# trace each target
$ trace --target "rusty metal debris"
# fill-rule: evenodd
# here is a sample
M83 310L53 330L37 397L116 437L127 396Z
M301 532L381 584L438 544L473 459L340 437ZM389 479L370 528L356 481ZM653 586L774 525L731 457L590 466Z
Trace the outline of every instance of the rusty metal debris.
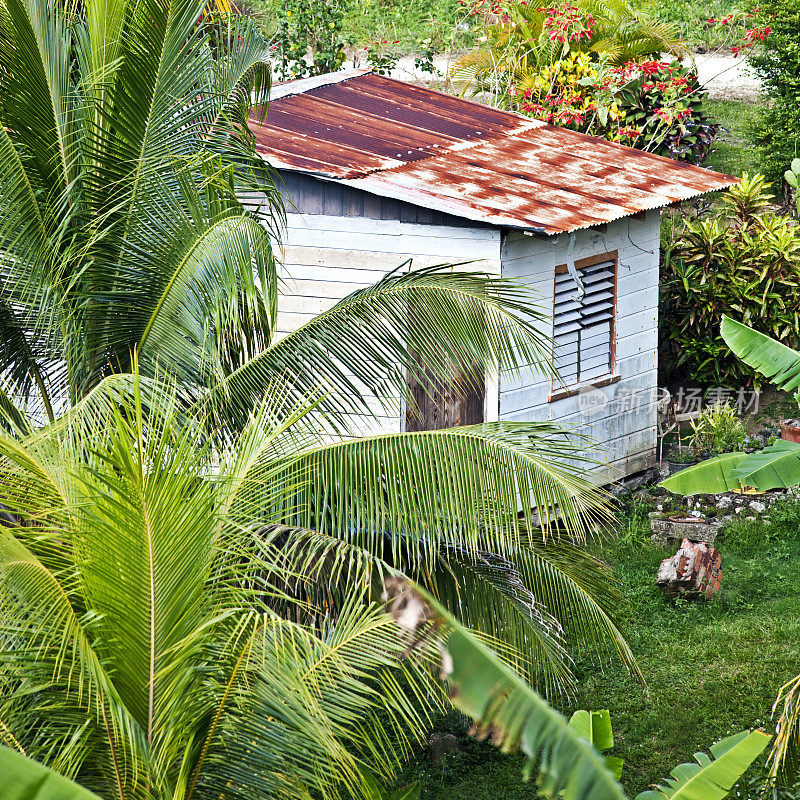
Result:
M497 226L554 234L597 225L731 186L738 179L555 126L361 70L344 73L285 83L277 87L265 121L252 120L258 151L273 167L309 173L323 180L338 181L372 193Z

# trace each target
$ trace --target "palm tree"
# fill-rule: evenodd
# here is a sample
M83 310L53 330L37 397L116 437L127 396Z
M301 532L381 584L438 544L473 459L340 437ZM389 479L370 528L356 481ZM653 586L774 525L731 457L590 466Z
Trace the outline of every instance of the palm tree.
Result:
M406 436L356 439L366 415L397 406L411 372L423 382L447 380L456 364L469 382L491 367L548 369L549 345L538 331L542 318L525 288L508 281L447 266L390 274L278 341L273 337L279 285L270 243L281 223L281 208L245 129L251 106L268 98L268 48L248 20L204 16L204 0L154 0L86 3L82 11L41 0L4 0L0 7L0 112L3 117L0 146L7 169L0 177L0 369L8 389L0 404L22 430L30 414L15 411L15 401L51 420L90 395L105 377L137 368L145 377L167 374L179 382L183 405L195 403L223 451L267 404L285 427L300 432L281 480L298 488L268 519L294 528L284 548L300 550L318 535L357 556L386 562L435 591L464 622L507 642L520 666L548 692L570 687L570 649L603 650L608 640L634 670L634 661L617 625L623 604L613 576L581 547L588 529L607 516L601 500L584 479L583 445L550 425L499 424ZM240 191L266 185L268 229L240 204ZM313 402L315 415L296 414Z
M298 408L291 425L269 401L223 453L194 409L188 413L174 386L133 375L108 377L55 424L19 437L0 435L0 475L7 518L0 530L0 742L22 754L36 758L105 798L289 798L367 796L376 779L390 780L444 697L432 679L437 660L457 702L509 748L519 746L537 762L550 797L571 786L576 798L622 800L623 794L597 752L510 669L439 606L430 594L404 594L407 583L393 566L345 539L285 523L277 510L296 503L296 478L317 454L297 442L311 407ZM386 575L391 614L369 599L376 569ZM502 518L502 503L483 497L487 521ZM57 780L53 791L67 791Z

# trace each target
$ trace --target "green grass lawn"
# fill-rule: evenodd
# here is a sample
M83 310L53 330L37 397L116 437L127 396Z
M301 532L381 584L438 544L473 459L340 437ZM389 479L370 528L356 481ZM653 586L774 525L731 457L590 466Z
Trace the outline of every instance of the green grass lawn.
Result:
M727 100L716 100L706 99L705 106L710 118L722 125L713 148L704 165L709 168L724 173L738 176L745 172L751 173L758 171L758 155L750 134L751 125L759 111L758 104Z
M653 583L659 562L669 553L650 544L644 506L622 519L621 535L600 549L601 555L614 566L632 607L627 636L648 682L643 687L620 667L578 663L579 693L573 703L561 707L567 714L574 708L611 709L617 744L613 753L625 759L623 783L631 796L663 777L678 763L727 734L760 724L769 728L770 710L778 688L800 670L800 504L787 503L774 513L775 521L768 527L760 523L739 523L728 530L718 548L723 556L723 588L714 601L696 603L667 601ZM535 798L535 789L522 783L519 758L497 755L488 745L466 741L463 751L444 765L422 764L415 772L422 783L424 800Z

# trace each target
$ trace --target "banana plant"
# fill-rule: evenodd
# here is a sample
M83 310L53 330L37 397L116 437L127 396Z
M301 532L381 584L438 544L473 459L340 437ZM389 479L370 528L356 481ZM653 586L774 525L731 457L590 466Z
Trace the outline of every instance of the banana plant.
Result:
M569 726L581 736L592 744L600 753L604 753L614 746L613 730L609 710L605 709L596 711L578 710L574 712L569 722ZM618 781L621 776L624 763L621 758L613 756L605 756L606 765Z
M65 777L9 747L0 744L0 774L2 781L0 788L3 800L101 800L97 795L87 790Z
M785 171L784 178L793 191L796 209L795 213L800 218L800 191L797 190L800 185L800 158L796 158L792 160L789 169Z
M641 793L637 796L635 800L722 800L727 797L733 786L747 768L765 749L772 737L760 730L741 732L722 740L711 747L711 757L701 751L695 754L696 763L684 763L677 766L666 783Z
M739 491L748 486L761 491L792 486L800 484L800 445L783 439L760 451L753 453L726 453L686 469L659 484L670 491L681 495L711 494L729 491ZM722 321L721 334L726 343L738 357L769 380L780 390L793 391L800 406L800 353L776 340L726 316Z

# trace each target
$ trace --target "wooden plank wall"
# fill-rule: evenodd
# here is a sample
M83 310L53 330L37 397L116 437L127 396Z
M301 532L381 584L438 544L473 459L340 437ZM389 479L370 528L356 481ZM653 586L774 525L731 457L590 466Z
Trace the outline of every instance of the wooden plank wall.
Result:
M586 230L577 232L572 255L576 260L618 250L616 338L616 372L621 377L617 383L549 403L550 382L526 369L516 376L504 371L500 376L500 418L512 420L549 420L576 425L576 429L592 437L598 445L588 454L604 463L597 470L604 480L614 480L645 468L653 463L656 438L656 413L654 404L646 401L657 388L657 335L660 215L658 210L647 213L643 218L628 218L609 224L605 230ZM552 320L554 268L567 262L568 235L547 238L511 233L504 238L502 253L502 274L529 284L540 297L541 304Z
M483 269L499 274L501 237L500 231L488 226L458 226L405 222L398 219L377 219L329 214L289 213L278 252L281 263L280 273L284 281L279 300L278 333L284 336L354 291L372 284L411 257L414 268L461 261L472 261L468 268ZM391 413L382 413L378 422L363 429L364 434L399 431L403 428L404 410L399 400ZM260 199L253 196L248 204L258 205Z

